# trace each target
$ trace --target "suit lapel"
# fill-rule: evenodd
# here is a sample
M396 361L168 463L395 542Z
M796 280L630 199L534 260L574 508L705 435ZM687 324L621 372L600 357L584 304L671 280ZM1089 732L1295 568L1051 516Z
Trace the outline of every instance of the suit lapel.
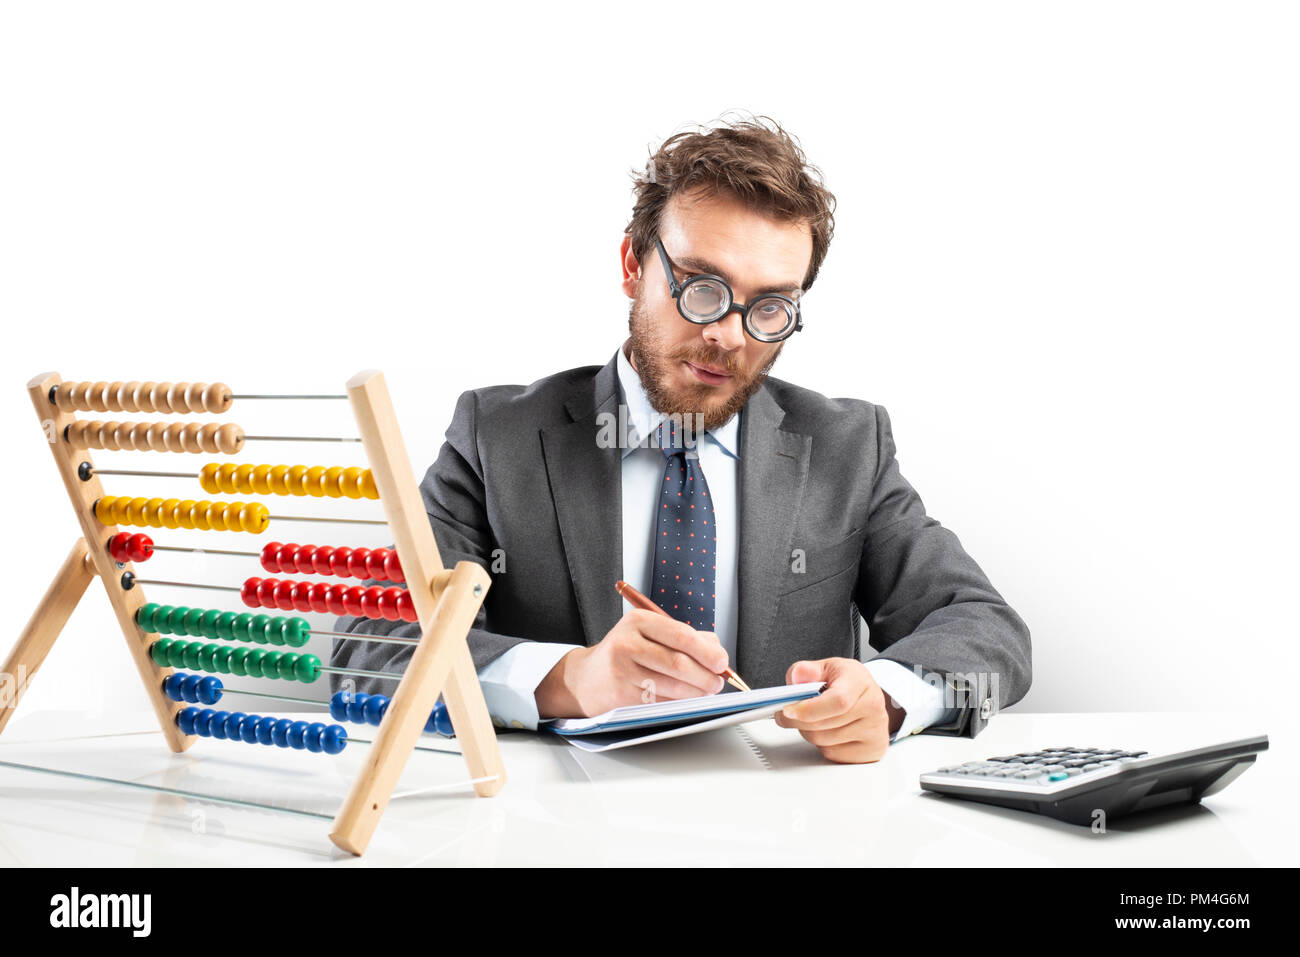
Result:
M768 675L766 664L781 636L773 636L772 629L778 597L772 583L787 579L783 573L791 559L794 530L799 515L807 479L812 440L811 436L780 429L784 414L765 384L751 397L742 414L740 448L738 593L739 611L736 670L749 682L781 683L785 674Z
M621 453L617 441L602 449L597 441L604 414L618 415L618 391L615 358L597 372L590 387L574 395L564 404L572 422L541 430L544 459L569 572L572 581L587 646L598 643L622 615L622 600L613 586L622 570Z

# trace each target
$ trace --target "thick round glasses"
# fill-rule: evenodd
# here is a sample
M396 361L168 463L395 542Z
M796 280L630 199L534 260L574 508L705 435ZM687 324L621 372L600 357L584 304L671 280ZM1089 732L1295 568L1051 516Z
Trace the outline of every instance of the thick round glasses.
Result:
M793 298L769 292L746 305L735 302L733 293L727 282L717 275L705 274L692 275L681 284L676 281L673 265L657 236L655 242L679 314L689 322L704 325L721 320L734 311L741 313L746 331L755 339L765 342L781 341L802 328L800 304Z

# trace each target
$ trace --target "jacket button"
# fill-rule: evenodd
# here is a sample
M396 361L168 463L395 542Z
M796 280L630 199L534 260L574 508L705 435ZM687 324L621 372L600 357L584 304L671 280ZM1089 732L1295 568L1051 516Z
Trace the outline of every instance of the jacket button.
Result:
M981 703L980 712L981 719L988 720L991 716L993 712L993 702L991 698L987 698Z

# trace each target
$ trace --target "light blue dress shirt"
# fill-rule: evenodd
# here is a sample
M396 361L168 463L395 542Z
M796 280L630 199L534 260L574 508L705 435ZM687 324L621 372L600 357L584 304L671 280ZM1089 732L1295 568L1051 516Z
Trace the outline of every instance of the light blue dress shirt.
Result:
M665 466L662 450L649 446L639 447L642 439L654 433L664 416L651 406L638 375L626 357L624 345L616 357L620 396L626 418L628 439L623 449L621 476L623 531L622 577L644 594L651 592L657 500ZM695 448L713 500L717 538L715 545L716 569L715 632L732 662L736 660L738 608L738 505L739 414L715 430L706 431ZM534 692L545 676L575 645L527 641L516 645L477 672L494 725L536 729L539 719ZM906 712L902 724L892 740L918 732L946 715L941 690L897 662L875 658L865 664L880 687ZM624 599L624 612L633 607Z

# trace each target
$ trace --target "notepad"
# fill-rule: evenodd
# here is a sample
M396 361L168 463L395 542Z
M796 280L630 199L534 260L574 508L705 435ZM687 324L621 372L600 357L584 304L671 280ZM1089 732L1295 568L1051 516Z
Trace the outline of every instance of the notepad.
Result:
M539 729L562 735L573 745L589 751L607 750L672 737L696 733L773 715L786 704L816 696L825 686L824 682L805 683L622 707L588 718L543 719L538 725Z

